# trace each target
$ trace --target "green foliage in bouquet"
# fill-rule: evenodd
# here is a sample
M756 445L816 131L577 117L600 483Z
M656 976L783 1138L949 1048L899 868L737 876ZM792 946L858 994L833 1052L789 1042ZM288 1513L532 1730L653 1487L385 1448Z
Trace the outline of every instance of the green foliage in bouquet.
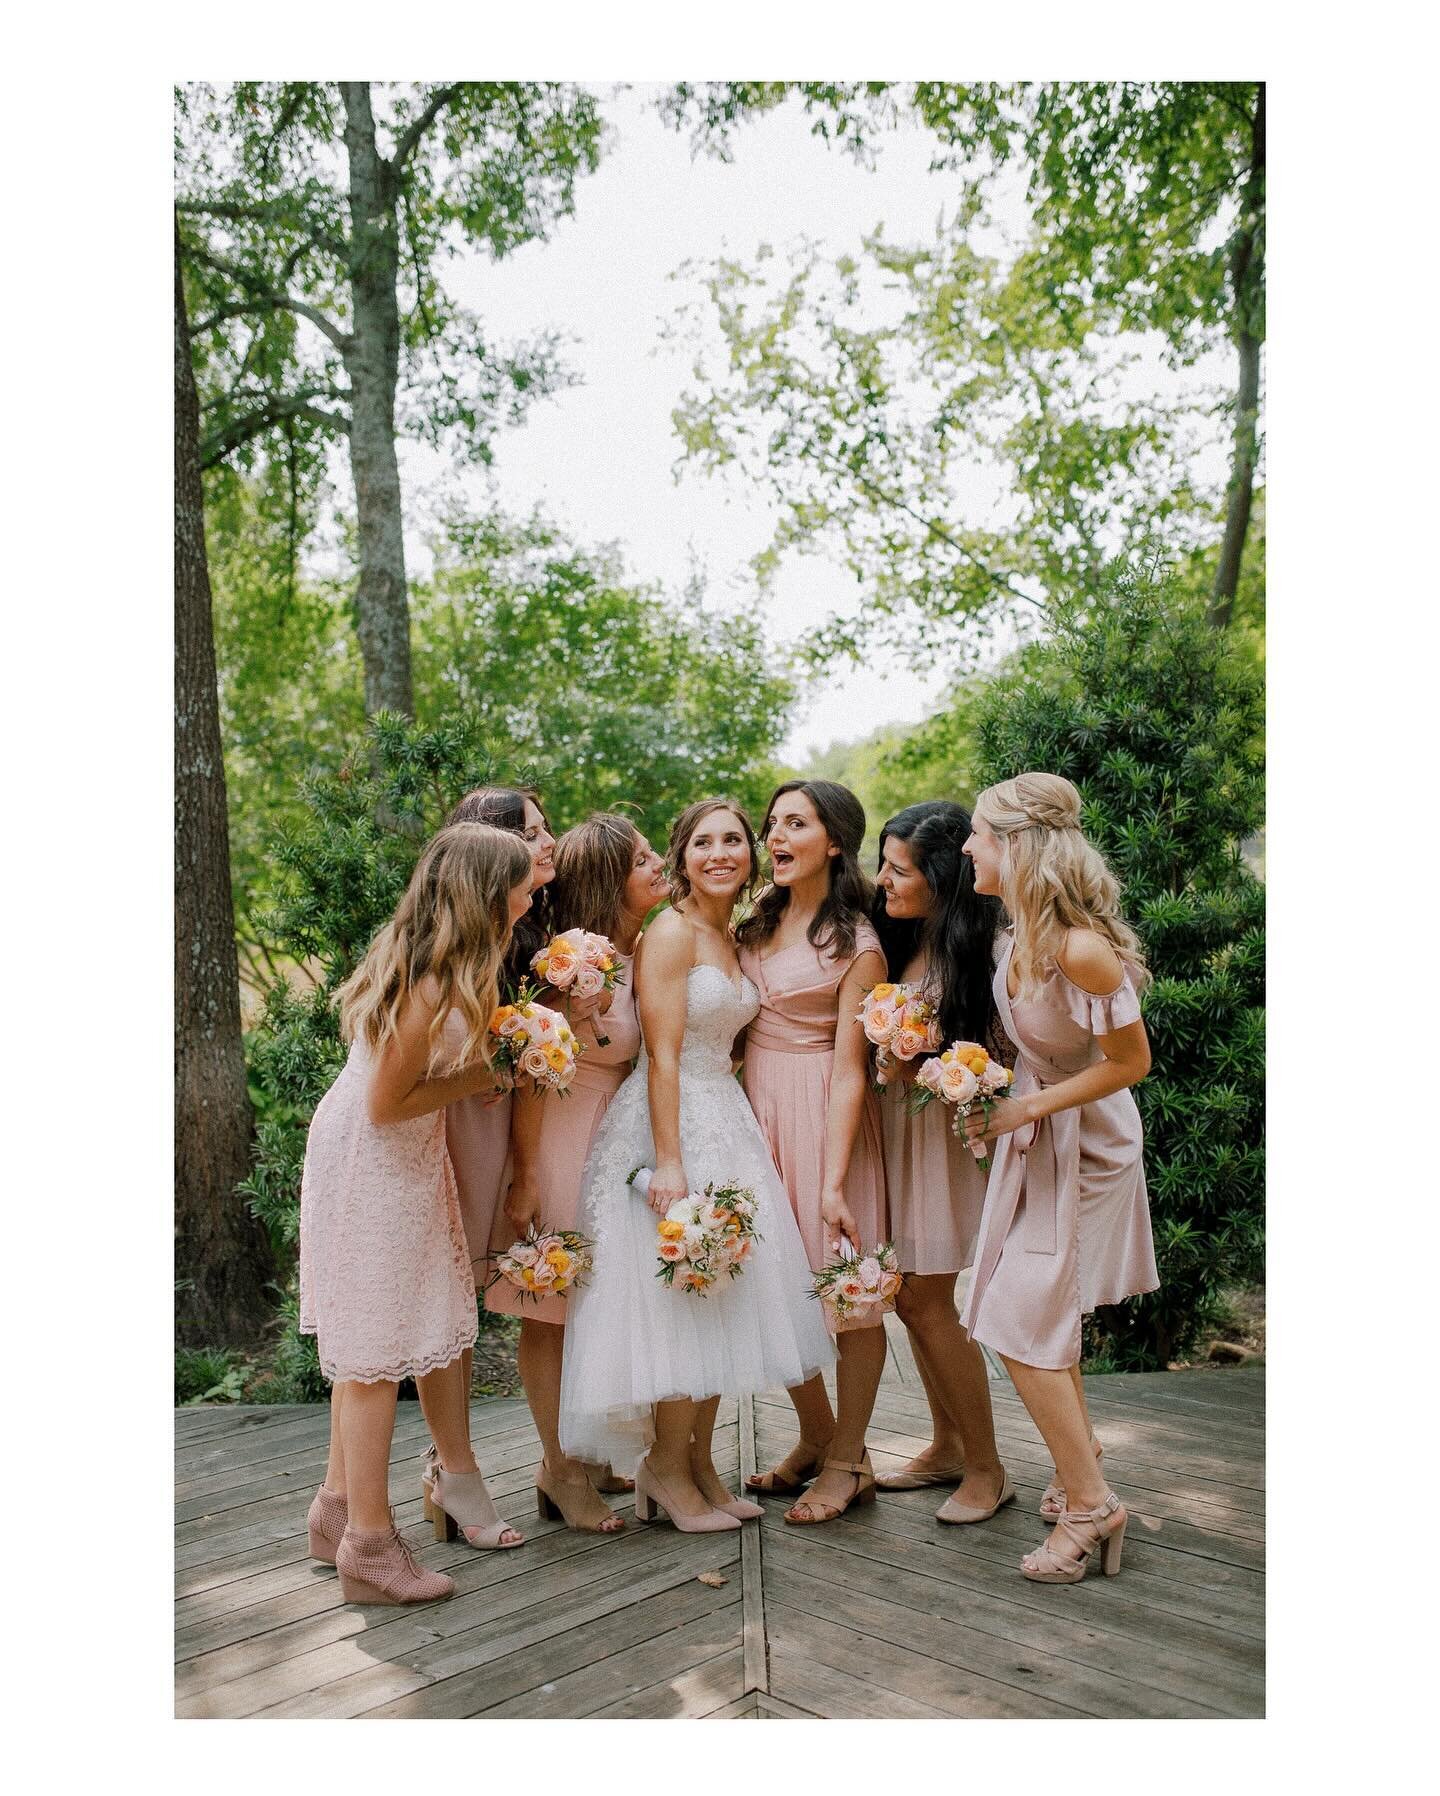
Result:
M1098 1313L1086 1345L1119 1369L1153 1368L1185 1354L1215 1318L1225 1285L1259 1276L1263 1261L1264 891L1246 864L1241 845L1263 825L1263 688L1255 661L1206 624L1202 608L1165 579L1112 568L1098 587L1060 610L1052 638L990 684L980 705L979 734L982 785L1036 767L1073 779L1085 801L1083 826L1123 883L1125 912L1140 933L1155 980L1143 1002L1154 1067L1135 1093L1145 1129L1145 1161L1161 1281L1160 1291Z

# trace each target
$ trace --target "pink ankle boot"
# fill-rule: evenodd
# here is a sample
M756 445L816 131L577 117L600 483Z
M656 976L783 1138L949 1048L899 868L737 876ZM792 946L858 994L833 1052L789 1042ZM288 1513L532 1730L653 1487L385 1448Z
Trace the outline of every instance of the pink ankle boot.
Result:
M454 1595L454 1580L443 1574L421 1570L393 1524L390 1529L363 1533L347 1525L335 1557L343 1596L347 1602L396 1605L433 1601Z
M337 1550L346 1528L348 1516L346 1497L332 1491L322 1483L310 1507L307 1516L308 1543L310 1556L325 1563L335 1564Z

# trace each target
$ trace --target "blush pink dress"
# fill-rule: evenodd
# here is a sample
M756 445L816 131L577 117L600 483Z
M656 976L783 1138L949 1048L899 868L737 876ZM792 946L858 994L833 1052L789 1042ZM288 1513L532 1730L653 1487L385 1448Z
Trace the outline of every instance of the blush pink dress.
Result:
M821 1215L826 1124L838 1018L838 989L857 956L866 951L880 952L880 941L867 921L857 925L855 956L843 958L804 940L769 956L753 945L739 949L740 968L758 990L761 1008L747 1030L744 1064L744 1089L767 1141L792 1208L812 1272L831 1260ZM858 1247L863 1254L887 1239L887 1207L878 1103L868 1087L844 1185L844 1195L863 1237ZM866 1311L838 1325L841 1330L882 1325L882 1316Z
M302 1179L299 1271L301 1332L316 1334L321 1370L330 1381L394 1382L451 1364L477 1337L475 1292L446 1137L444 1111L381 1126L368 1119L368 1092L373 1063L368 1047L357 1040L340 1075L317 1107L309 1128Z
M489 1272L485 1260L502 1191L508 1183L512 1097L509 1093L489 1104L481 1094L467 1096L447 1106L444 1113L446 1138L458 1188L460 1208L474 1281L481 1289ZM446 1043L456 1049L464 1042L465 1029L458 1015L452 1012L446 1023Z
M1142 1157L1142 1126L1133 1094L1127 1089L1001 1136L995 1147L975 1269L961 1320L974 1339L1023 1364L1050 1369L1067 1369L1080 1359L1082 1316L1099 1306L1159 1288ZM1014 1090L1019 1094L1056 1084L1102 1059L1096 1039L1141 1019L1140 1003L1128 968L1115 992L1096 998L1054 967L1035 994L1012 1001L1007 990L1014 935L1006 931L993 989L1002 1024L1019 1049Z
M953 1132L953 1109L937 1100L915 1115L908 1112L906 1085L897 1079L886 1091L880 1105L885 1169L892 1232L902 1271L917 1274L957 1274L973 1264L985 1198L986 1176L967 1147ZM904 971L904 982L922 984L925 964L917 957Z
M623 978L613 992L610 1010L599 1017L581 1019L572 1026L584 1049L568 1093L545 1096L538 1154L538 1178L542 1225L568 1231L576 1227L582 1176L594 1133L639 1052L641 1037L633 984L633 957L621 955ZM567 1321L568 1297L551 1293L537 1300L498 1278L483 1291L486 1310L562 1325ZM500 1205L495 1206L489 1251L504 1251L515 1237ZM608 1036L608 1045L598 1045L598 1033Z

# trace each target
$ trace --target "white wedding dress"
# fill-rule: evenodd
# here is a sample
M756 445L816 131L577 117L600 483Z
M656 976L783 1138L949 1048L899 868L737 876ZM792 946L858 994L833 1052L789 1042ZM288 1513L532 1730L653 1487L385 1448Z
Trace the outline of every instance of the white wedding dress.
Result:
M835 1351L818 1303L807 1295L812 1275L799 1232L760 1126L730 1067L733 1039L759 1010L759 996L750 980L703 963L688 973L686 1026L680 1058L680 1139L687 1182L697 1192L710 1181L738 1183L755 1191L758 1240L738 1277L720 1282L705 1296L668 1288L657 1278L657 1214L626 1181L634 1168L655 1165L648 1102L648 1065L645 1051L601 1119L583 1175L577 1228L595 1242L595 1264L585 1284L569 1296L560 1403L560 1443L567 1454L629 1472L653 1440L651 1405L667 1398L741 1395L792 1386L834 1363Z

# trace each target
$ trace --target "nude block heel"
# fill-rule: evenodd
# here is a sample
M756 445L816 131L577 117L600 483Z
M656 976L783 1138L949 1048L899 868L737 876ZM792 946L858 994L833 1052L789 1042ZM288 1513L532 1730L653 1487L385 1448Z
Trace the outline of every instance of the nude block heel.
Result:
M536 1484L536 1501L538 1515L544 1520L564 1520L563 1514L559 1507L547 1494L541 1485Z
M637 1482L634 1505L635 1513L638 1520L647 1523L653 1521L658 1509L649 1493L640 1487Z

